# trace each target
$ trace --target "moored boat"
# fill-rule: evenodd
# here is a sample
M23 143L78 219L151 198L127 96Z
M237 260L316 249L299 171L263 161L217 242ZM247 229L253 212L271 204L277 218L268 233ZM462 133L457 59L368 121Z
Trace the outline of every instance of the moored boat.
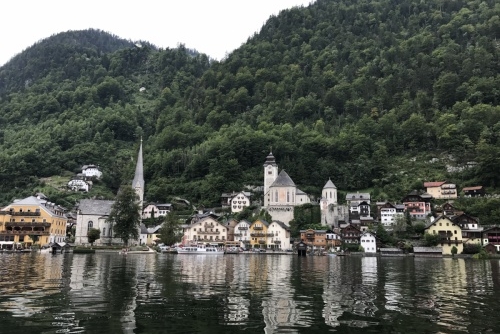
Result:
M199 245L197 246L190 246L178 247L177 249L177 253L180 254L199 254L216 255L220 255L224 254L224 250L213 246L207 246Z
M138 246L140 247L125 248L120 251L119 250L119 254L125 255L132 254L157 254L157 252L152 249L148 247L142 247Z

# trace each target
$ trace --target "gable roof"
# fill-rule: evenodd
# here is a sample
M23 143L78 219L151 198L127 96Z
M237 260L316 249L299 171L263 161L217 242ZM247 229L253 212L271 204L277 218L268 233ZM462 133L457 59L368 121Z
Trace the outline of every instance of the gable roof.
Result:
M110 214L113 205L116 201L104 200L100 200L82 199L79 203L78 208L81 214L88 215L95 215L106 216Z
M443 181L438 181L436 182L424 182L424 187L427 188L435 187L439 187L447 182Z
M479 190L483 189L483 186L473 186L471 187L465 187L461 190L466 191Z
M276 220L275 220L271 222L273 223L277 223L279 226L288 231L290 231L290 228L284 223L280 221Z
M295 184L289 176L283 169L270 187L290 186L291 186L295 187L296 185Z

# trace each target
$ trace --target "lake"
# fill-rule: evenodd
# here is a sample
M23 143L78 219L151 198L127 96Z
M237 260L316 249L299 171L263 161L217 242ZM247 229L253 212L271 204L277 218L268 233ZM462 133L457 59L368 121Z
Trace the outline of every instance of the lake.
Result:
M0 333L291 333L500 333L500 259L484 260L441 258L330 256L300 258L294 255L251 254L217 255L160 254L156 255L123 255L107 253L89 254L29 254L0 254Z

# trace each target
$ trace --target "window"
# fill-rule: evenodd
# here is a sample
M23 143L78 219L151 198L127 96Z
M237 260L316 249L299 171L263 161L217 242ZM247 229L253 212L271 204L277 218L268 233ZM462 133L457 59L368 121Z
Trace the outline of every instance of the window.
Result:
M93 221L88 221L88 229L94 228L93 227Z
M107 235L106 234L106 229L104 226L102 233L103 236Z
M109 237L112 237L112 226L111 228L110 226L109 230L108 234L109 232Z

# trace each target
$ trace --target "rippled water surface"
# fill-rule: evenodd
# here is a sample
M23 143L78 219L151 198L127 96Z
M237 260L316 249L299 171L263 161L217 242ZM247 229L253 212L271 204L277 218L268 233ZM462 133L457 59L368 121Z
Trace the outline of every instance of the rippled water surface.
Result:
M290 333L500 333L500 263L499 259L483 261L468 259L345 257L298 257L291 255L250 254L228 255L124 255L103 253L99 254L0 254L0 333Z

